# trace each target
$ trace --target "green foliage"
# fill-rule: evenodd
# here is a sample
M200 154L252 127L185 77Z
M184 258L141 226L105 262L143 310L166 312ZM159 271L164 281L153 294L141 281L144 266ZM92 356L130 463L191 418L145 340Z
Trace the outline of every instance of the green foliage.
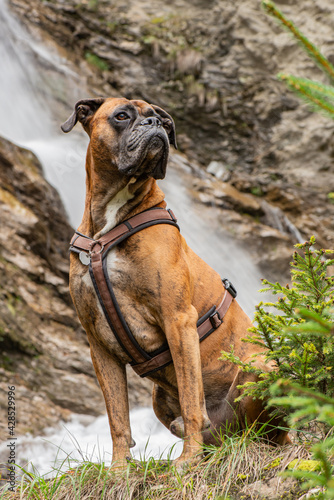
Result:
M88 5L88 9L95 11L97 10L98 6L98 0L89 0Z
M92 53L88 52L86 52L85 57L86 61L90 64L96 67L101 71L106 71L109 69L109 65L103 60L98 56Z
M275 362L277 369L267 373L255 367L252 360L248 363L244 363L232 353L222 353L222 358L236 363L243 371L256 373L260 380L240 387L245 389L239 399L249 395L268 400L268 406L275 409L275 413L286 417L290 427L301 429L313 421L321 424L328 437L313 446L311 450L318 465L317 469L307 470L297 462L295 469L286 473L304 481L304 489L319 488L318 494L311 498L326 499L334 499L334 438L332 434L334 426L334 277L329 276L328 268L333 265L334 260L327 257L334 251L314 249L315 240L313 236L308 243L298 244L291 265L291 285L284 286L264 280L266 287L263 291L269 291L278 296L278 302L260 303L255 314L255 326L249 330L254 334L243 341L262 346L268 362Z
M304 388L288 380L281 379L272 387L270 392L274 397L270 400L270 405L283 406L293 412L289 416L289 425L292 427L300 427L313 420L323 423L328 432L326 437L322 442L321 440L311 448L314 458L313 465L317 464L316 468L306 467L298 461L294 461L295 467L291 467L292 463L290 463L288 468L293 470L285 474L306 481L303 485L304 489L319 488L319 492L312 498L323 499L334 499L334 467L333 463L334 453L334 439L333 435L334 423L334 398L320 394L320 393L310 389ZM333 337L333 323L327 322L322 324L324 335ZM312 321L299 325L302 330L305 326L305 331L318 332L317 324L313 324L313 331L312 328Z
M313 110L322 112L328 115L332 118L334 118L334 87L327 86L314 81L280 73L278 76L282 81L285 81L289 88L299 94L302 99L311 106Z
M283 406L293 411L289 418L289 423L292 427L304 425L311 420L323 423L329 432L324 440L317 443L311 449L314 459L308 464L301 464L298 460L293 462L294 468L291 461L288 468L293 470L285 474L306 481L303 485L304 489L319 488L319 492L312 498L323 499L334 499L334 467L333 463L334 453L334 439L333 435L334 423L334 398L323 395L316 391L304 388L287 380L280 379L271 389L271 393L276 396L269 402L273 405ZM328 324L327 334L333 336L333 325Z
M251 193L255 196L262 197L264 194L261 188L262 187L257 186L255 186L251 188Z
M243 371L255 373L259 378L259 382L250 382L244 385L244 392L240 398L249 395L263 399L267 399L270 395L270 387L281 378L296 382L303 387L318 390L321 394L334 395L334 336L334 313L331 307L334 302L334 277L327 276L327 268L333 264L334 260L325 257L334 252L330 250L314 250L315 240L313 236L307 243L295 245L298 250L294 252L291 267L291 275L292 285L283 286L278 283L271 283L266 280L262 280L266 287L261 291L270 291L279 297L277 302L260 303L257 307L254 320L254 327L249 330L252 334L243 341L262 346L268 362L274 362L278 369L268 373L254 367L254 360L245 363L235 356L233 350L229 353L223 351L221 359L232 361L238 365Z
M289 88L295 92L310 105L313 110L322 112L334 119L334 87L325 85L315 81L284 74L279 74L278 78L285 81ZM292 21L288 20L282 12L276 7L275 3L269 0L262 0L262 5L265 11L276 19L298 42L305 51L316 63L325 74L334 82L334 67L315 45L310 42L306 36L299 31Z
M329 192L327 195L327 197L331 203L334 203L334 192Z

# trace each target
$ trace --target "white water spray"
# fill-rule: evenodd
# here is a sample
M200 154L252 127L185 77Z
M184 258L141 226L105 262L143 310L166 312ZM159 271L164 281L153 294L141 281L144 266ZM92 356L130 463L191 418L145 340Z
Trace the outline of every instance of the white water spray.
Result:
M32 150L41 160L46 178L60 193L71 223L76 226L80 220L84 207L85 173L83 166L85 159L85 153L88 141L84 133L78 128L69 139L60 131L59 123L51 118L59 104L59 100L78 99L78 89L83 87L81 77L71 69L70 64L53 49L44 47L41 43L33 40L28 32L15 18L9 10L5 0L0 0L0 135L22 146Z

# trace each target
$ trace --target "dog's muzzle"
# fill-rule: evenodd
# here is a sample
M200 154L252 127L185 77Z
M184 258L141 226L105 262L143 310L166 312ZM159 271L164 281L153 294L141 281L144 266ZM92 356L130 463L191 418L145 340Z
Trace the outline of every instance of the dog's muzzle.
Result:
M123 150L124 154L119 164L119 170L126 175L137 176L145 174L156 179L161 179L165 176L169 151L169 139L160 119L156 117L148 117L143 120L134 127Z

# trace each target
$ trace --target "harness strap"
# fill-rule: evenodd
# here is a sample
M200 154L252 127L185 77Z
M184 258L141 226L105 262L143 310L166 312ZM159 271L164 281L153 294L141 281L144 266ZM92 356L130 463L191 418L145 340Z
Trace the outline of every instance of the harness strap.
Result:
M223 299L217 309L214 307L213 313L197 327L200 342L206 338L223 323L223 319L234 297L226 290ZM135 372L143 378L168 365L172 362L171 354L169 348L149 360L132 366ZM201 319L196 324L200 323ZM213 320L212 318L218 318Z
M131 360L131 366L141 378L149 375L171 363L172 359L168 345L159 349L156 353L148 353L141 348L130 330L120 309L109 278L107 263L107 256L110 250L118 244L137 232L147 227L158 224L171 224L179 229L176 219L172 211L161 207L154 207L123 222L96 240L76 231L70 243L70 251L78 253L82 263L88 265L91 278L100 303L108 323L119 344ZM222 324L223 318L236 294L236 290L227 279L223 280L225 292L222 300L218 307L214 306L197 322L199 341L203 340Z
M95 240L77 231L75 233L70 242L70 250L79 253L80 251L84 251L93 253L96 245L100 246L100 252L101 252L113 243L117 244L130 236L139 230L144 229L146 224L151 225L165 223L174 225L179 229L176 218L171 209L166 210L165 208L155 207L136 215L120 224L112 229L107 233L103 235L97 240Z
M104 313L108 323L120 345L130 358L132 363L140 363L146 361L150 358L141 348L133 336L124 320L123 316L120 313L119 307L113 292L109 293L112 288L108 286L109 282L106 279L103 267L102 253L93 252L91 256L91 262L89 268L90 275Z

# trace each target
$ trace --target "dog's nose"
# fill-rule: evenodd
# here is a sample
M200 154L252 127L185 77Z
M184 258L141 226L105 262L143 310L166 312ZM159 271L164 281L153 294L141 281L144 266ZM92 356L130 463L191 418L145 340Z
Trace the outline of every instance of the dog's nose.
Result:
M151 116L152 117L145 118L141 123L141 125L146 126L153 126L160 127L162 124L161 120L157 117Z

